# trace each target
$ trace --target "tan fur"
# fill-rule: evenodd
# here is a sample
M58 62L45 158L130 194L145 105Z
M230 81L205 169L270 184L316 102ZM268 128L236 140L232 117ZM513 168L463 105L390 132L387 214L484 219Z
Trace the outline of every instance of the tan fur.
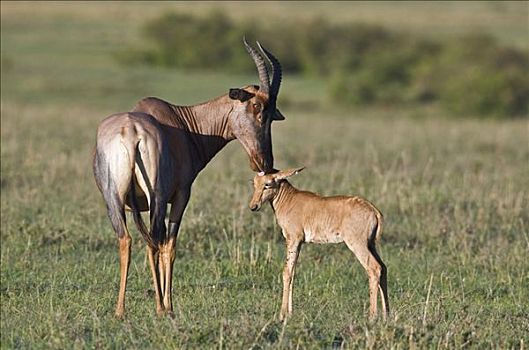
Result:
M323 197L311 192L298 190L285 179L299 172L304 168L297 168L266 175L256 175L253 180L254 191L250 204L252 210L258 210L264 202L269 201L274 211L278 223L286 240L287 254L283 275L283 295L280 318L283 319L292 313L292 295L295 266L298 258L302 243L339 243L344 242L355 255L367 272L369 279L370 309L369 314L371 318L377 314L377 292L381 289L382 306L384 319L389 312L389 302L387 292L387 275L386 268L375 249L375 241L380 237L383 221L382 213L371 203L362 197L350 196L341 196Z

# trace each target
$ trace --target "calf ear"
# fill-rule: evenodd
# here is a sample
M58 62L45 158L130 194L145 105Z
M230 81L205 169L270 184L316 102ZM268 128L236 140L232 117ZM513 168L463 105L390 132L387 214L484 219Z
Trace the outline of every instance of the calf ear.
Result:
M277 108L275 111L274 117L273 115L273 120L279 121L284 120L285 120L285 118L282 114Z
M275 179L278 180L282 180L294 175L302 171L305 167L302 167L298 168L294 168L281 171L275 175Z
M255 95L246 91L242 89L237 88L233 88L229 90L229 97L234 100L238 100L242 102L244 102L255 96Z

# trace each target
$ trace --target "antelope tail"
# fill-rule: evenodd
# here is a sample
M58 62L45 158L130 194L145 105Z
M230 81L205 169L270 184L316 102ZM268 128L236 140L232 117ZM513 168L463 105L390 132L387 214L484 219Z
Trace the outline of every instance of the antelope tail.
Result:
M153 249L157 249L156 245L151 236L150 232L149 232L138 208L138 202L137 204L135 177L134 179L134 175L131 183L130 196L130 200L133 217L135 223L137 228L140 232L147 244Z
M139 230L144 239L149 246L154 249L157 249L157 242L155 242L151 233L148 229L142 217L138 207L136 192L135 166L135 157L131 157L132 159L132 173L131 186L129 196L134 221L138 230ZM134 148L136 155L139 151L138 148L139 143L138 142ZM153 194L151 192L150 197L153 198Z

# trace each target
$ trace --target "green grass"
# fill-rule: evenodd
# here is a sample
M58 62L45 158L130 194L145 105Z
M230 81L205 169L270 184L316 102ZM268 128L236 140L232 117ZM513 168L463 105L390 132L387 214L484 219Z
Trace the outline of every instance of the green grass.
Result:
M96 4L28 5L2 2L1 201L1 348L295 348L321 348L342 342L345 348L520 348L528 344L529 222L529 151L527 119L508 122L442 119L437 110L311 110L311 103L322 100L319 81L286 76L282 91L287 121L274 123L274 149L277 168L305 165L309 168L292 180L295 185L325 194L360 194L372 200L383 212L387 222L380 244L381 255L388 267L392 315L388 322L367 323L368 302L367 278L359 264L344 246L303 246L294 291L295 316L284 326L277 321L281 290L281 271L284 255L283 240L269 209L253 214L247 209L252 175L243 150L235 141L216 157L196 181L178 241L174 291L176 319L156 317L148 268L140 235L135 232L125 321L116 320L113 315L118 286L117 240L106 217L103 203L91 175L91 151L98 122L108 114L129 109L138 98L152 94L180 103L194 103L224 93L228 88L255 82L256 77L227 75L220 72L185 72L143 67L133 70L114 64L113 49L134 42L141 20L138 8L153 16L160 9L135 3L126 7ZM42 10L28 22L26 15L32 5Z

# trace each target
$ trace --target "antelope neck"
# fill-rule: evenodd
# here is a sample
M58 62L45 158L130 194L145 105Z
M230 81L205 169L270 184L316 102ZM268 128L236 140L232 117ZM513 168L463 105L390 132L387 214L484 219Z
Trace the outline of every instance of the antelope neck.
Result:
M200 170L229 142L235 139L229 124L229 115L232 110L232 105L229 99L224 96L210 102L193 106L175 106L175 111L178 117L175 126L187 131L187 135L192 143L197 156Z

